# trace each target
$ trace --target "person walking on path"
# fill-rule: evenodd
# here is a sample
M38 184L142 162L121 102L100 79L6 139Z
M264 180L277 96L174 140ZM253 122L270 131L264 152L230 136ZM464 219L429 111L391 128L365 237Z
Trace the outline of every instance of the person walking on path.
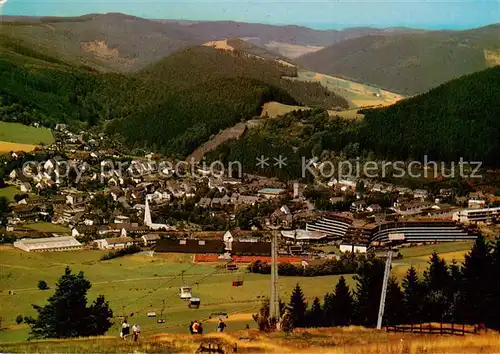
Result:
M122 327L120 335L123 340L126 340L127 337L130 333L130 327L126 319L125 319L122 324Z
M223 332L226 327L226 325L222 319L223 318L219 318L219 321L217 325L217 332Z
M138 324L134 324L132 328L134 342L137 342L139 340L140 330L140 326Z

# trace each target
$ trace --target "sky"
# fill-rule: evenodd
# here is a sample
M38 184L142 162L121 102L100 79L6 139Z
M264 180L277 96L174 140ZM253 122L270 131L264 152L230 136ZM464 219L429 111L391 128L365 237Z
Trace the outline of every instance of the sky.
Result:
M357 26L367 26L384 27L403 26L433 29L462 29L482 26L500 22L500 0L446 0L442 1L416 0L358 0L228 0L224 1L212 0L79 0L8 0L0 11L5 15L40 16L75 16L92 13L120 12L145 18L195 20L227 20L284 25L289 24L301 25L319 29L336 29Z

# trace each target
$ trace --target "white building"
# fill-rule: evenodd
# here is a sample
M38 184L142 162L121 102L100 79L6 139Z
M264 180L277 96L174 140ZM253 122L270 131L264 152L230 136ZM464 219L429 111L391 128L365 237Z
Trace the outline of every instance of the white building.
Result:
M152 234L147 234L142 236L141 238L144 243L144 246L151 246L155 245L157 241L161 239L161 237L159 234L155 234L151 233Z
M339 246L339 250L343 253L347 252L356 253L366 253L367 251L367 246L365 245L344 244L343 244L342 244Z
M453 220L464 223L478 223L476 222L492 223L500 218L500 206L495 208L471 209L467 209L461 210L453 214Z
M126 248L133 245L135 240L129 237L119 237L117 238L109 238L101 239L96 241L97 245L98 248L104 250L117 249L121 249Z
M37 252L60 251L69 251L78 250L82 249L82 244L75 239L74 237L70 236L65 236L63 237L40 238L36 239L22 239L14 242L14 247L21 249L28 252Z

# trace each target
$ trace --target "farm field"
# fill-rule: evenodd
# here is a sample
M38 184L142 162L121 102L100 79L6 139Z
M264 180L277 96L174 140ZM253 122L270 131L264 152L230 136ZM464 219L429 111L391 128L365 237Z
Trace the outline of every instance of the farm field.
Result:
M0 154L7 153L8 153L12 151L20 151L29 152L33 151L37 147L36 145L26 144L14 143L10 142L0 141Z
M348 100L351 108L356 108L374 106L383 106L390 105L404 98L403 96L365 84L358 83L344 79L327 75L309 71L299 71L297 78L290 78L294 80L318 82L328 89Z
M20 193L20 192L17 188L13 186L8 186L10 187L2 188L0 190L0 197L5 197L10 201L14 200L15 193L16 194Z
M16 123L0 122L0 151L7 148L6 143L10 143L27 144L31 146L35 146L41 143L46 144L51 144L54 140L51 130L47 128L38 128L24 125L20 123ZM11 147L8 151L14 150ZM6 145L3 148L2 145Z
M92 284L88 297L90 301L100 294L104 294L116 316L127 315L140 325L145 336L160 333L185 333L187 323L192 320L208 320L212 312L228 312L228 331L243 330L247 324L255 328L251 315L259 309L261 300L269 294L269 276L247 273L243 270L231 273L213 263L192 264L193 255L175 254L157 254L151 257L143 253L107 261L100 261L100 257L106 252L89 250L72 252L27 253L8 246L0 246L0 253L0 315L3 319L2 325L8 329L0 332L0 341L21 341L27 339L29 328L24 325L17 326L14 321L17 315L29 316L36 315L30 304L42 305L52 293L55 284L67 265L75 272L83 271ZM394 260L393 275L401 280L409 266L414 265L421 276L430 255L434 249L447 260L449 255L461 262L459 255L468 251L472 244L468 241L403 249L404 259ZM299 282L309 303L317 296L323 298L324 294L332 291L340 276L308 277L282 277L280 279L280 297L288 299L294 286ZM178 297L178 288L184 284L193 287L193 295L202 298L202 306L196 310L187 308L187 303ZM146 312L155 311L159 317L165 299L164 324L157 324L155 318L148 318ZM45 280L51 289L43 291L37 289L38 280ZM113 336L118 334L117 319L107 335ZM232 281L243 278L245 284L241 287L232 287ZM355 284L352 275L344 275L352 290ZM207 321L206 332L213 332L216 326ZM8 290L13 290L15 294L9 295ZM180 276L185 271L184 277Z

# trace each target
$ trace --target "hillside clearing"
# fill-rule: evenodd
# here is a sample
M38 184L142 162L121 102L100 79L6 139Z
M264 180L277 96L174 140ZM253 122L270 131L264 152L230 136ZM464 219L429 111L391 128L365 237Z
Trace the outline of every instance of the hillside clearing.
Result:
M38 128L24 125L20 123L16 123L0 122L0 151L9 147L1 147L6 143L28 144L28 145L51 144L54 140L51 130L47 128ZM8 151L14 150L11 147L10 150L5 150ZM28 149L28 146L24 147Z
M309 82L318 82L331 91L343 97L349 101L351 107L354 108L380 106L385 106L393 104L404 98L401 95L369 85L359 83L345 79L331 76L310 71L299 71L298 77L290 79Z
M292 105L288 105L277 102L269 102L263 105L263 109L261 114L261 118L275 118L291 112L295 110L310 110L311 107L298 106ZM352 110L339 111L329 110L328 113L330 117L338 116L345 119L361 119L365 116L357 113L357 109L350 109Z

